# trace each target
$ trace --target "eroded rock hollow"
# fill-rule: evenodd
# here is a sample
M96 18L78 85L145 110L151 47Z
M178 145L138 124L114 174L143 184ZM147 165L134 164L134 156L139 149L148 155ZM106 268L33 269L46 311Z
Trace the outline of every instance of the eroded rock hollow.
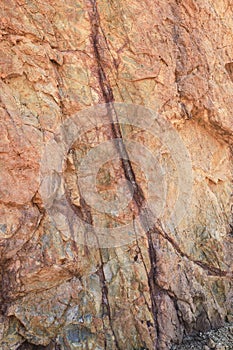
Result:
M45 1L29 0L1 0L0 83L1 108L0 149L0 303L0 346L1 350L32 349L166 350L181 342L185 335L215 328L232 321L232 227L233 62L233 8L230 0L171 0L167 1L89 0ZM102 155L94 183L100 195L98 203L93 202L92 180L83 192L81 178L88 178L87 163L93 170ZM116 215L120 199L127 200L120 214ZM161 215L153 215L147 203L152 204ZM129 222L133 225L126 235L122 228ZM98 235L99 227L106 228L107 236ZM92 127L85 127L92 118L99 121ZM47 170L52 172L52 186L47 179ZM62 157L62 172L55 171ZM84 222L85 229L82 234L78 222ZM176 221L174 225L168 225L170 216ZM112 149L110 142L117 139ZM122 184L124 192L118 193ZM148 118L153 122L149 127Z

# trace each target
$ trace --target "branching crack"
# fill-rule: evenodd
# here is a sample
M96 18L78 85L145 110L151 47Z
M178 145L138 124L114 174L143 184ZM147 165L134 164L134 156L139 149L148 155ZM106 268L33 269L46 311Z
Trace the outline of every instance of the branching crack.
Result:
M206 263L199 260L196 260L194 259L186 253L181 250L181 249L172 237L171 237L162 229L161 225L159 226L157 226L157 232L172 245L175 250L181 257L185 257L186 258L193 263L197 265L207 272L209 275L221 277L227 277L232 278L230 271L224 270L221 269Z

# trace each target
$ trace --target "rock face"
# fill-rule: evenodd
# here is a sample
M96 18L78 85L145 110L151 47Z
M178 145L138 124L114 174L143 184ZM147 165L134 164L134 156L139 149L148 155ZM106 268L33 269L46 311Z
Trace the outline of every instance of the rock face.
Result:
M33 0L1 0L0 85L1 98L0 161L0 234L1 280L0 297L1 303L0 346L1 350L28 349L92 349L169 349L173 344L181 342L184 335L210 329L232 321L232 217L233 69L233 9L230 0L173 0L165 1L49 0L45 2ZM123 244L104 247L85 245L73 237L60 217L56 224L49 213L40 192L40 172L45 146L53 140L58 128L88 107L113 101L142 106L153 110L176 130L192 164L192 175L189 201L184 202L185 213L175 228L166 226L166 214L147 231L143 222L141 229L146 233ZM106 160L97 175L97 186L106 202L113 200L117 189L117 181L124 178L132 182L134 191L132 202L118 221L108 213L100 214L86 202L76 183L82 158L92 148L114 137L121 139L126 136L152 150L160 149L165 172L167 205L173 207L184 182L177 182L177 178L184 171L183 181L187 180L187 173L180 160L178 171L167 150L174 145L171 139L167 149L140 127L135 126L122 128L116 122L114 127L94 128L85 133L73 144L68 153L63 173L71 209L94 228L100 226L111 228L133 218L144 206L151 189L146 190L147 177L135 162ZM53 159L47 161L56 163L57 152L55 147ZM74 234L78 234L80 228L76 226Z

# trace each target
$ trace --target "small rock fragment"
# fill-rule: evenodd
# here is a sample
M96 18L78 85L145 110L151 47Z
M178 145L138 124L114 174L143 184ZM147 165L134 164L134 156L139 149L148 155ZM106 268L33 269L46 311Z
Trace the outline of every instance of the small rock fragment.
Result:
M217 350L226 350L226 347L225 346L221 344L217 344L215 348Z
M215 349L216 345L216 343L212 340L214 339L209 339L208 344L209 348L211 349Z

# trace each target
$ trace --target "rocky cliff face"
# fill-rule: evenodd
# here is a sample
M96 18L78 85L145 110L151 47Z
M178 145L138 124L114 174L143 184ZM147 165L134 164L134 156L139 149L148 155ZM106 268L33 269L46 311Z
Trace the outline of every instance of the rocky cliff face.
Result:
M47 349L169 349L173 343L179 343L184 335L220 326L226 321L232 321L232 207L233 75L233 8L229 0L112 1L102 0L68 1L1 0L1 34L0 59L1 63L0 196L1 305L0 346L2 350L33 349L43 345ZM103 226L112 232L113 228L133 220L141 210L143 214L140 228L144 233L129 239L116 239L112 244L92 244L94 235L86 243L79 239L79 227L66 222L70 215L63 206L63 215L54 220L40 190L42 166L56 163L58 151L50 147L50 158L42 158L49 142L59 139L57 129L74 119L77 127L85 126L85 114L79 114L88 107L113 102L122 102L135 115L134 105L143 106L139 125L131 119L131 125L122 127L119 122L86 130L68 149L63 175L69 206L77 217L91 226L95 235L96 227ZM119 157L124 151L125 136L152 152L159 150L158 163L162 165L165 188L164 210L159 223L154 220L147 231L145 222L151 219L144 206L153 189L147 184L147 173L135 161L106 159L98 171L97 186L105 203L115 199L118 180L125 178L132 184L134 193L125 213L117 218L88 204L77 185L80 162L89 151L113 138L120 138ZM144 116L152 110L171 127L176 141L179 136L180 149L172 138L166 137L167 145L162 145L158 134L151 136L155 127L147 131ZM180 193L184 196L182 217L175 225L166 225ZM109 105L100 113L113 119L118 117L123 105ZM187 156L193 171L187 171ZM161 197L155 192L154 203ZM99 111L96 106L89 115ZM148 157L141 154L139 162Z

